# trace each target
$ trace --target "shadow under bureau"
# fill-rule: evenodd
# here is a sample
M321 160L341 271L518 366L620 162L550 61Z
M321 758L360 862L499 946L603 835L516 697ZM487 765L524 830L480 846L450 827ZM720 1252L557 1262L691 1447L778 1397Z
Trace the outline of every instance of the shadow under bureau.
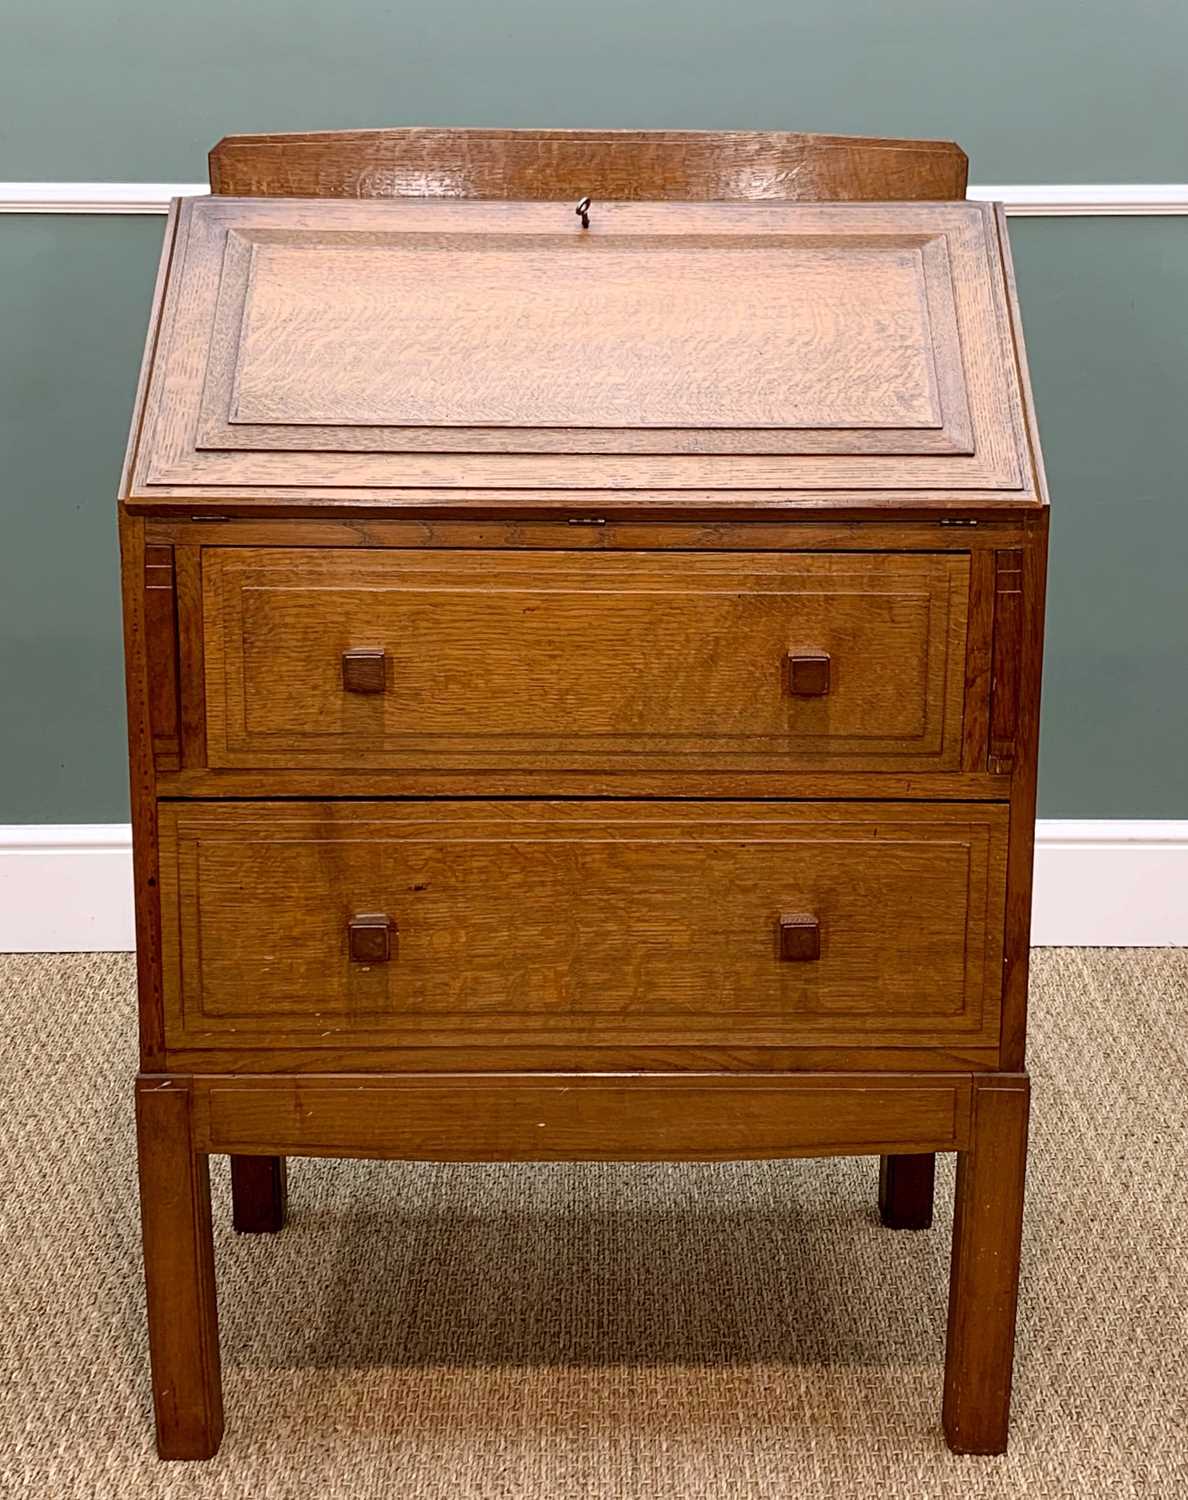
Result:
M934 1152L960 1153L943 1419L953 1449L1001 1452L1007 1432L1028 1108L1024 1032L1047 513L1001 211L985 204L605 201L593 153L586 228L568 196L515 201L218 196L173 206L121 500L143 1055L137 1097L149 1322L159 1449L165 1457L210 1456L223 1431L206 1157L230 1153L238 1227L280 1228L287 1155L464 1160L713 1160L865 1153L881 1157L880 1210L891 1227L930 1224Z

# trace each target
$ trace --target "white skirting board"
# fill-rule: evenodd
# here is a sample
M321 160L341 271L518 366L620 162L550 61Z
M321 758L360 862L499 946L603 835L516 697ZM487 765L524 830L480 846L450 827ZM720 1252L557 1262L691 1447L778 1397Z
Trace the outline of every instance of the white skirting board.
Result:
M1033 943L1037 946L1188 946L1188 821L1040 820L1037 826ZM0 825L0 952L115 951L133 949L130 827L118 825Z
M0 825L0 952L75 952L132 950L135 946L133 922L131 832L129 824L45 825Z
M1188 946L1188 820L1040 820L1037 824L1032 933L1032 946Z

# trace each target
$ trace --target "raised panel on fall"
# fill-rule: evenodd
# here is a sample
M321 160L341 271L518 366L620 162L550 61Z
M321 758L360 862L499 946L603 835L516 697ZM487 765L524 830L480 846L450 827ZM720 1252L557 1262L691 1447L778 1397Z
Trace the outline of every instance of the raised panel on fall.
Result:
M1036 499L993 215L983 204L601 204L584 231L567 203L261 202L209 199L183 204L159 347L149 384L132 492L315 495L320 491L615 490L978 493L1002 499Z

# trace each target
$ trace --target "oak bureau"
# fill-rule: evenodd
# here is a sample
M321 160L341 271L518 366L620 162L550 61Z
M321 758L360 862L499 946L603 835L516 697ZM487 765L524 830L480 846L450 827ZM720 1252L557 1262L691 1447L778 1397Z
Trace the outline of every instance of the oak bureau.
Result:
M133 800L141 1034L137 1106L150 1343L159 1453L181 1459L214 1454L222 1423L207 1157L231 1154L235 1224L246 1231L281 1228L288 1155L455 1160L712 1160L879 1155L879 1206L889 1227L931 1223L934 1152L959 1153L943 1416L957 1452L1002 1452L1007 1436L1028 1111L1024 1043L1047 506L1001 208L965 201L965 155L949 144L780 135L396 130L226 139L211 155L212 195L172 206L120 501Z

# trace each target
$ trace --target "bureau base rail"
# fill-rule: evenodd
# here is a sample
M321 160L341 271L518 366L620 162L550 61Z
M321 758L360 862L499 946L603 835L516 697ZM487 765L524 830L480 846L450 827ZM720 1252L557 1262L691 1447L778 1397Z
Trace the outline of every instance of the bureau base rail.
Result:
M493 1075L339 1076L141 1077L140 1089L189 1090L195 1149L209 1153L329 1156L453 1161L719 1160L956 1150L968 1143L972 1080L932 1075L827 1074L751 1076L681 1073L666 1075Z

